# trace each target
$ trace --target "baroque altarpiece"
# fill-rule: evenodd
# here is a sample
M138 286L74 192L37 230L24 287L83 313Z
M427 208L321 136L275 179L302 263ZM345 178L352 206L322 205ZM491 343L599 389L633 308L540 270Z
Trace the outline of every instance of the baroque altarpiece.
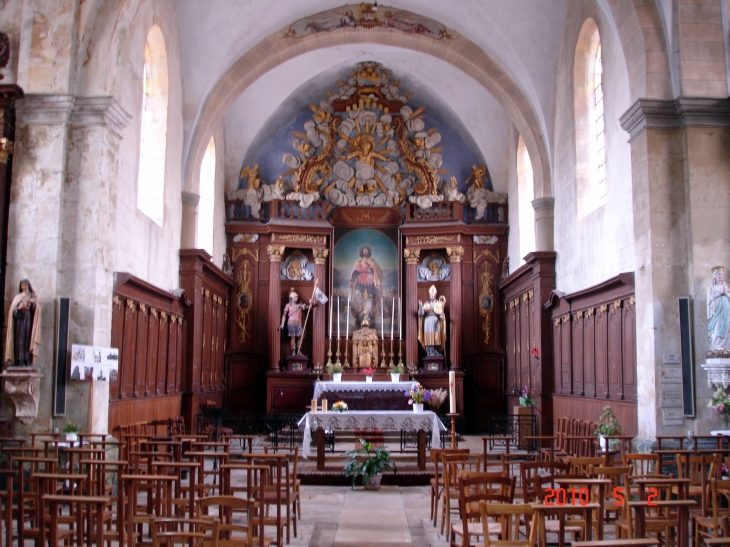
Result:
M456 370L458 413L484 416L504 410L504 353L501 342L501 305L498 286L507 249L507 196L493 191L487 167L459 150L462 145L423 105L410 104L412 96L400 89L400 83L378 63L361 63L317 105L311 104L307 119L289 135L291 147L281 150L282 163L278 171L267 170L254 161L244 164L237 188L226 195L228 248L234 281L227 378L229 398L227 405L233 412L256 412L262 409L302 412L311 398L313 383L336 358L345 366L344 377L354 379L363 368L374 367L377 375L400 361L425 387L446 387L448 370ZM446 315L445 341L431 357L419 342L419 303L428 301L430 288L434 286ZM287 329L280 330L283 310L293 289L305 304L312 300L316 305L303 314L304 336L295 343L294 360ZM239 398L235 393L252 393L251 386L266 386L266 392ZM326 303L314 298L315 286L329 299ZM370 276L358 277L366 269Z

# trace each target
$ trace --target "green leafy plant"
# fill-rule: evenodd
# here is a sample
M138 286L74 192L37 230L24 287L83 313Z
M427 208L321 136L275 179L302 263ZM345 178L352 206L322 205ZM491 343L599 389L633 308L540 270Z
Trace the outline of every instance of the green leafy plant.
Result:
M400 364L396 364L389 368L389 373L394 374L401 374L405 373L405 368L403 364L402 363Z
M341 373L343 372L343 368L341 364L335 363L331 363L326 366L326 369L328 374Z
M397 470L395 462L391 458L390 452L381 446L374 449L372 443L368 442L363 439L359 439L362 448L344 453L348 458L345 463L344 471L346 477L352 477L352 487L354 488L358 475L362 477L362 484L366 485L370 477L380 474L391 469L397 474Z
M619 435L622 430L621 426L614 412L611 407L607 405L604 407L602 412L599 417L599 427L595 430L594 435L599 436L606 436Z
M79 426L68 420L63 430L64 433L78 433L79 431Z

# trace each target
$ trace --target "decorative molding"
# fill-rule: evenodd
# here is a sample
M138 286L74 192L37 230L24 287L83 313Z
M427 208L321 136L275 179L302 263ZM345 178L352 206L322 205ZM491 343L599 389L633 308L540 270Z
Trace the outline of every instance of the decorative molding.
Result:
M566 314L560 318L563 324L571 321L571 316L570 314Z
M489 245L497 243L498 237L495 235L488 236L484 235L474 235L472 239L475 244L484 245Z
M120 299L118 295L114 295L113 298L113 305L119 306L122 305L121 299Z
M533 209L536 212L547 211L552 212L554 209L555 198L551 197L544 197L535 199L531 202Z
M316 265L326 265L329 252L329 249L321 249L313 249L314 260Z
M36 367L10 367L0 375L3 380L4 390L7 396L13 401L15 409L15 418L25 425L30 425L37 416L38 412L40 388L40 382L43 375Z
M280 234L274 233L272 236L272 242L301 243L307 243L317 245L326 245L326 236L316 236L304 234Z
M244 247L242 248L234 249L232 256L232 262L235 263L239 257L247 255L253 256L254 260L258 262L259 256L259 249L252 249Z
M136 308L135 302L131 299L127 299L126 301L127 307L128 308L132 310L132 313L134 313Z
M614 314L619 310L621 309L622 302L619 298L619 300L614 301L612 305L613 312Z
M620 121L622 128L629 133L629 142L637 136L645 129L682 129L688 127L730 127L730 100L723 98L681 97L675 100L639 99L621 116Z
M259 234L238 234L233 237L233 242L236 243L242 242L245 243L253 243L257 242L259 238Z
M577 311L574 315L575 318L578 319L582 319L583 317L583 311Z
M0 164L7 164L10 155L12 155L14 151L14 145L13 141L3 136L0 140Z
M585 310L586 316L587 317L591 317L594 315L595 309L593 308L589 308Z
M200 195L190 192L181 192L181 199L183 206L193 207L197 207L199 203L200 199Z
M285 245L269 245L267 250L269 257L269 262L281 262L283 254L285 250Z
M450 263L454 264L455 263L462 263L464 253L464 249L461 245L453 247L445 247L450 260Z
M600 316L600 314L604 314L606 313L608 309L608 305L607 304L603 304L598 307L598 312L597 312Z
M167 322L168 320L168 316L167 312L163 311L160 312L161 319L163 322Z
M421 250L420 248L407 249L408 248L403 250L404 258L407 265L417 265L419 258Z
M154 308L151 308L150 311L151 316L157 319L158 317L158 310Z
M406 236L406 245L431 245L445 243L460 243L460 235L454 234L456 235L444 235L440 236L430 235L410 236Z
M139 309L142 313L142 314L146 316L147 314L147 309L145 304L144 303L140 303L139 305Z
M251 319L250 315L253 307L253 303L250 284L253 276L252 274L250 261L244 260L237 272L237 282L238 288L236 302L236 321L239 331L239 342L243 345L251 336Z
M70 123L75 126L99 126L108 128L117 138L121 138L121 133L127 126L133 117L124 110L114 97L108 96L96 96L94 97L76 97L75 104L70 119Z
M483 257L490 258L496 262L494 263L499 263L499 249L496 250L496 253L488 249L484 249L479 253L475 250L473 250L473 263L476 264L479 259Z
M65 124L69 123L75 102L75 97L70 95L44 95L32 94L26 96L22 99L16 100L16 115L18 124L31 125L40 125Z
M494 311L493 276L487 263L483 263L480 275L480 291L478 307L480 315L482 316L482 331L485 335L483 344L488 345L490 340L492 318ZM487 301L489 304L489 308L484 307Z

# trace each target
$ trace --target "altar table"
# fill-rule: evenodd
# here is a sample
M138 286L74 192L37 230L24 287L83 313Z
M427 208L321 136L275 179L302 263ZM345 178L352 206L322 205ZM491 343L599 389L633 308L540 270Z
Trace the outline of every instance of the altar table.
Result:
M328 399L330 408L334 402L341 400L347 403L350 411L389 410L404 411L408 409L408 398L405 394L418 382L412 381L393 382L389 381L347 381L343 382L319 381L315 383L313 398L318 400L323 397Z
M389 431L398 431L403 430L412 431L423 430L432 432L432 446L439 446L440 440L440 431L446 431L445 427L435 413L430 410L417 413L411 411L382 411L308 412L298 423L299 428L304 430L302 456L306 458L311 454L311 432L321 428L334 431L354 431L359 430L372 431L376 430Z

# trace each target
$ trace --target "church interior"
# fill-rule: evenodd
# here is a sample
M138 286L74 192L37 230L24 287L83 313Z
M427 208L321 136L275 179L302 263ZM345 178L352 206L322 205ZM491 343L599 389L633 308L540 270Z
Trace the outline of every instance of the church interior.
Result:
M726 429L730 405L730 297L724 275L730 264L730 5L727 0L518 0L441 2L408 0L343 5L333 0L222 2L183 0L0 0L0 282L5 288L0 440L60 431L70 422L84 433L118 437L139 425L171 423L187 434L273 416L302 416L348 395L343 391L315 402L317 385L341 374L341 385L391 382L442 393L430 408L443 417L442 435L492 435L527 408L532 436L556 436L567 420L598 424L608 405L635 452L652 452L662 437L693 439ZM409 399L400 392L347 400L351 410L410 412ZM312 446L321 454L328 438L312 436Z

